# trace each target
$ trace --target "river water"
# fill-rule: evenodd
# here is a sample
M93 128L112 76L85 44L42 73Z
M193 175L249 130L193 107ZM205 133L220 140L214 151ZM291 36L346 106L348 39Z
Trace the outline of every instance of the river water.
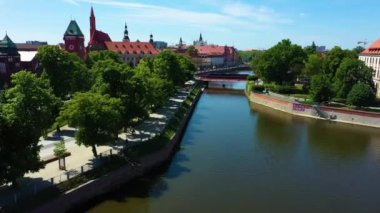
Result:
M174 156L172 161L155 173L140 179L94 202L88 211L93 212L254 212L380 212L380 130L295 117L260 106L250 104L245 95L218 90L208 90L201 97L182 140L181 148Z

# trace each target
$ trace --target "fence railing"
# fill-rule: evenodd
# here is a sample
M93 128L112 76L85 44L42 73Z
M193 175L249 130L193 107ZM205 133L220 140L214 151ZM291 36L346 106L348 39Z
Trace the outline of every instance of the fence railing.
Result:
M59 175L50 178L46 178L41 180L34 180L26 178L19 180L19 188L13 188L9 187L0 192L0 210L2 206L17 205L21 200L25 200L30 199L31 196L35 195L43 190L69 180L77 176L95 169L100 167L104 165L110 161L112 156L118 154L112 149L107 150L98 154L98 158L94 159L92 163L88 163L79 167L66 171Z

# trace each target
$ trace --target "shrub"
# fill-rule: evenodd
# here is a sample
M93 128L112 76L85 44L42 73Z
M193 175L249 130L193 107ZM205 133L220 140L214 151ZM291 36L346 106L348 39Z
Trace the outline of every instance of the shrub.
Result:
M371 86L368 85L363 83L358 83L356 84L355 84L349 93L347 97L347 102L348 104L360 107L364 106L368 106L373 103L373 102L375 98L375 93L371 87Z
M346 99L342 98L333 98L332 101L335 102L339 103L346 104Z
M273 91L274 92L276 85L274 84L264 84L263 86L268 90Z
M247 75L247 80L250 81L257 81L258 79L259 78L255 75L249 75L248 77Z
M255 92L263 92L265 88L263 85L252 85L252 86L251 90Z
M274 87L274 92L282 94L295 94L301 92L302 92L302 90L298 90L295 86L282 85L278 85Z

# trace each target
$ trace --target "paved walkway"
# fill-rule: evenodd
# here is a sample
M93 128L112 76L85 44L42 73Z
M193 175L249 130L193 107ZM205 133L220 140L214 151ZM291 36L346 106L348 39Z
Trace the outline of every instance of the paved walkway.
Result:
M4 203L13 202L17 196L23 194L29 194L34 192L41 188L51 185L51 179L53 178L54 183L58 183L67 179L67 174L74 176L80 173L82 165L86 172L87 171L100 163L101 159L94 159L91 147L78 146L75 142L75 129L66 126L61 128L61 131L59 135L55 132L48 134L48 139L41 138L39 144L42 145L40 155L41 159L47 158L53 155L54 144L60 142L61 138L63 138L67 149L72 155L66 158L66 171L58 170L58 161L55 161L46 165L44 169L42 169L35 173L28 173L19 182L20 186L19 189L13 189L3 186L0 187L0 208ZM175 93L166 106L158 110L156 113L150 114L149 118L136 127L134 133L123 133L119 135L119 139L114 145L100 146L97 147L98 154L104 152L109 153L110 148L115 153L122 149L125 145L125 140L127 137L129 142L128 145L131 146L146 141L162 132L168 122L174 115L190 92L182 90Z

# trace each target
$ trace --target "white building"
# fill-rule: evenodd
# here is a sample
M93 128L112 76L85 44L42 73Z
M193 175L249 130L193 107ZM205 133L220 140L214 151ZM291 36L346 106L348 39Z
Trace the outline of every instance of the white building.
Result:
M375 85L377 93L377 96L380 96L380 39L377 40L377 41L373 43L370 47L363 51L359 56L359 60L363 61L367 66L371 67L375 71L373 74L373 78Z

